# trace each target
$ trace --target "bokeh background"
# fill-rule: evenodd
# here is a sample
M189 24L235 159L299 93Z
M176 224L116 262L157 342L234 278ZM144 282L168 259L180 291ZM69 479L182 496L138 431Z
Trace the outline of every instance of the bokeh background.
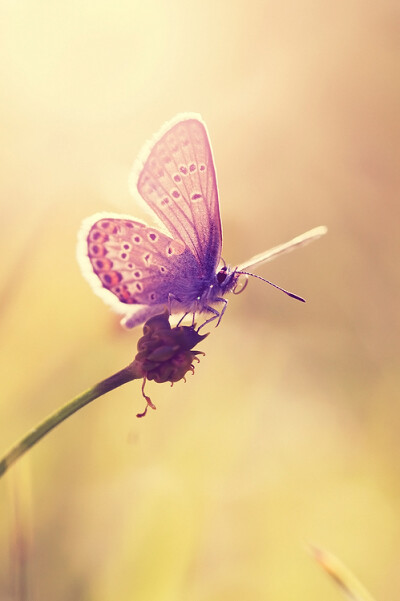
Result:
M307 305L299 304L255 279L244 294L231 298L222 324L199 346L207 354L186 384L147 386L159 410L138 421L134 415L143 408L139 382L133 382L96 401L62 425L19 462L0 482L0 600L118 601L190 599L194 601L342 599L342 592L326 577L307 552L307 543L317 544L337 554L379 599L397 599L400 592L400 541L399 188L400 13L397 1L323 1L155 2L121 1L61 2L1 0L0 9L0 125L1 205L0 318L0 454L28 429L73 396L126 365L134 355L140 330L127 333L82 277L75 258L76 236L82 219L97 211L124 212L149 220L127 189L130 167L145 141L167 120L183 110L200 112L208 125L217 166L224 231L224 259L232 265L321 223L330 229L327 237L261 268L259 274L308 298Z

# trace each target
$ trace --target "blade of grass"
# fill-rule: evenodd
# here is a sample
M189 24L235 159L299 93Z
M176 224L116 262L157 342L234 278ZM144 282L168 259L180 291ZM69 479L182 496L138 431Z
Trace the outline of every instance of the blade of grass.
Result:
M331 553L313 545L309 545L308 548L311 554L317 562L324 570L337 584L351 601L375 601L369 593L361 584L351 571L336 557Z

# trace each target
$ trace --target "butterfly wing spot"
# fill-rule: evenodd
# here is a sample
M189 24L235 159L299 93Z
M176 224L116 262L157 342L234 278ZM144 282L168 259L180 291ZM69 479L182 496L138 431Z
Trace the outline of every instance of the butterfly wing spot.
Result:
M104 246L99 244L89 244L88 248L89 250L89 256L98 257L104 257L107 253L108 252Z
M122 286L118 286L114 287L111 291L117 296L120 301L126 304L137 304L138 302L130 293L127 286L124 284L120 285Z
M170 155L166 154L162 156L162 159L163 163L167 165L171 163L172 161L172 159Z
M157 189L153 178L146 174L143 177L142 183L144 190L148 195L152 195L154 191L158 190Z
M90 232L89 231L88 241L91 242L96 242L100 244L104 242L108 241L109 237L108 236L105 232L99 231L98 229L92 228Z
M172 240L168 246L167 247L166 251L167 255L171 256L174 255L180 255L185 251L186 247L186 246L182 241L178 240Z
M104 258L100 259L99 259L94 262L95 266L96 269L100 272L105 272L110 271L113 266L113 262L110 259Z
M136 299L131 296L128 290L124 288L124 289L120 291L117 295L120 301L126 304L137 304L138 302Z
M122 279L122 274L116 271L110 271L106 273L100 273L98 274L101 280L105 286L106 288L110 289L118 284Z
M118 226L110 221L106 220L100 220L96 225L101 228L108 231L110 234L116 234L120 231L119 230Z

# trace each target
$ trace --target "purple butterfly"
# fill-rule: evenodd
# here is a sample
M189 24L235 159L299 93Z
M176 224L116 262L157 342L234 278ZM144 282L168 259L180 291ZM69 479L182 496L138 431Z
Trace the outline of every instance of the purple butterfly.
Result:
M216 176L210 142L205 124L199 114L186 113L179 115L164 125L153 141L145 147L133 171L134 186L147 205L160 220L162 224L152 227L130 216L107 213L95 214L84 221L79 234L78 258L83 274L97 294L116 311L124 315L121 323L128 328L133 328L159 312L167 305L172 312L187 313L209 313L207 323L217 318L219 323L228 302L224 297L229 291L236 291L240 275L250 275L247 270L319 237L327 231L321 226L257 256L233 269L221 263L222 233ZM264 279L293 298L303 299ZM214 306L223 303L220 311Z

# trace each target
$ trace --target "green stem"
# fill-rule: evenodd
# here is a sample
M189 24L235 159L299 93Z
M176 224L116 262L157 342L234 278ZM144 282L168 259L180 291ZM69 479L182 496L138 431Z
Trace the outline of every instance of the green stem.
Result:
M27 433L22 439L12 446L4 456L0 460L0 477L6 472L11 465L48 433L73 414L95 399L120 386L128 382L143 377L135 362L128 366L97 384L68 402L49 416L36 427Z

